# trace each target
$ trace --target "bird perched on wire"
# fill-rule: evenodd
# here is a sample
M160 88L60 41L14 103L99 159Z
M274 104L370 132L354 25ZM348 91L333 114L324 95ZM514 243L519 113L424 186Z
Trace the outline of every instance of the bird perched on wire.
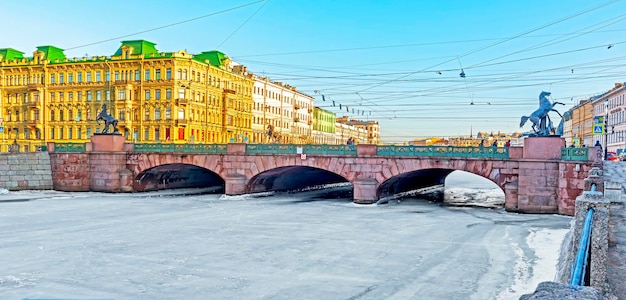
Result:
M465 78L466 76L463 69L462 69L461 73L458 75L462 78Z

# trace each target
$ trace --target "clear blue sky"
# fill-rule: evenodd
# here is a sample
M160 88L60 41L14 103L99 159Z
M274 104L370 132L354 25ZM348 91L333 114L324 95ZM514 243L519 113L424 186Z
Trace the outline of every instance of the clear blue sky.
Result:
M519 129L520 116L531 114L538 106L538 95L543 90L552 92L552 99L567 103L557 107L562 113L581 100L608 90L617 82L624 82L626 70L626 3L622 1L538 1L405 1L339 1L333 0L299 1L292 0L234 1L37 1L5 1L0 12L0 48L15 48L30 56L37 46L52 45L65 49L69 57L89 55L112 55L123 40L145 39L156 43L159 50L167 52L185 49L192 53L216 49L222 51L254 72L287 83L316 98L316 105L356 119L371 119L380 121L384 141L405 141L416 137L469 135L470 131L504 132L527 131L530 126ZM462 69L466 75L465 79L458 76ZM555 113L552 120L560 120Z

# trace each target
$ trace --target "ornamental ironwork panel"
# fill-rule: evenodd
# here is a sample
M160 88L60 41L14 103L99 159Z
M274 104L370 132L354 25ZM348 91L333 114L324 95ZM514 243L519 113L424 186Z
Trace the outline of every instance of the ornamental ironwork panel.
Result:
M357 153L355 145L303 145L303 154L320 155L356 155Z
M292 144L246 144L246 153L249 154L297 154L297 146Z
M441 157L463 157L486 158L509 158L509 148L489 147L468 147L446 146L377 146L377 150L376 154L380 156L396 156Z
M186 153L227 153L227 146L224 144L169 144L151 143L141 144L135 143L133 152L163 152Z
M588 152L589 148L578 148L570 147L568 148L562 148L561 155L561 159L564 160L574 160L587 161L589 156Z
M84 143L54 143L54 152L86 152L86 144Z

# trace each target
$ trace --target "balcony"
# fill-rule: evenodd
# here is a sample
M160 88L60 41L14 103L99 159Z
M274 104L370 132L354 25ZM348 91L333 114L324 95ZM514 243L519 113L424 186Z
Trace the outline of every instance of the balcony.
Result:
M30 108L36 108L40 105L40 101L29 101L31 102L27 102L27 106Z
M41 120L27 120L26 123L27 126L36 126L41 124Z
M43 88L44 85L40 83L30 83L32 84L28 84L27 87L30 90L34 90L39 88Z
M186 126L187 124L188 123L186 119L177 119L176 122L176 126Z
M295 117L294 120L294 122L298 122L301 120L297 117Z
M183 98L179 98L177 99L176 100L176 105L187 105L189 101L188 99Z

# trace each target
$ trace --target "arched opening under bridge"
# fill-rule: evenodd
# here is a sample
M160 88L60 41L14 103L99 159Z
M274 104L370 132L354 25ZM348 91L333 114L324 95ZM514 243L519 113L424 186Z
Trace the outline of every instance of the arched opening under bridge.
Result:
M277 192L296 191L301 191L309 189L319 189L330 188L334 186L343 186L345 192L345 187L349 185L349 195L342 195L352 197L352 189L351 185L346 179L339 175L322 169L305 166L286 166L265 171L256 175L248 181L246 188L246 193L256 193L273 191Z
M133 183L133 189L136 191L152 191L170 189L197 188L206 189L206 192L223 193L225 185L225 181L217 174L207 169L189 164L173 163L175 164L166 164L154 167L146 170L137 175Z

